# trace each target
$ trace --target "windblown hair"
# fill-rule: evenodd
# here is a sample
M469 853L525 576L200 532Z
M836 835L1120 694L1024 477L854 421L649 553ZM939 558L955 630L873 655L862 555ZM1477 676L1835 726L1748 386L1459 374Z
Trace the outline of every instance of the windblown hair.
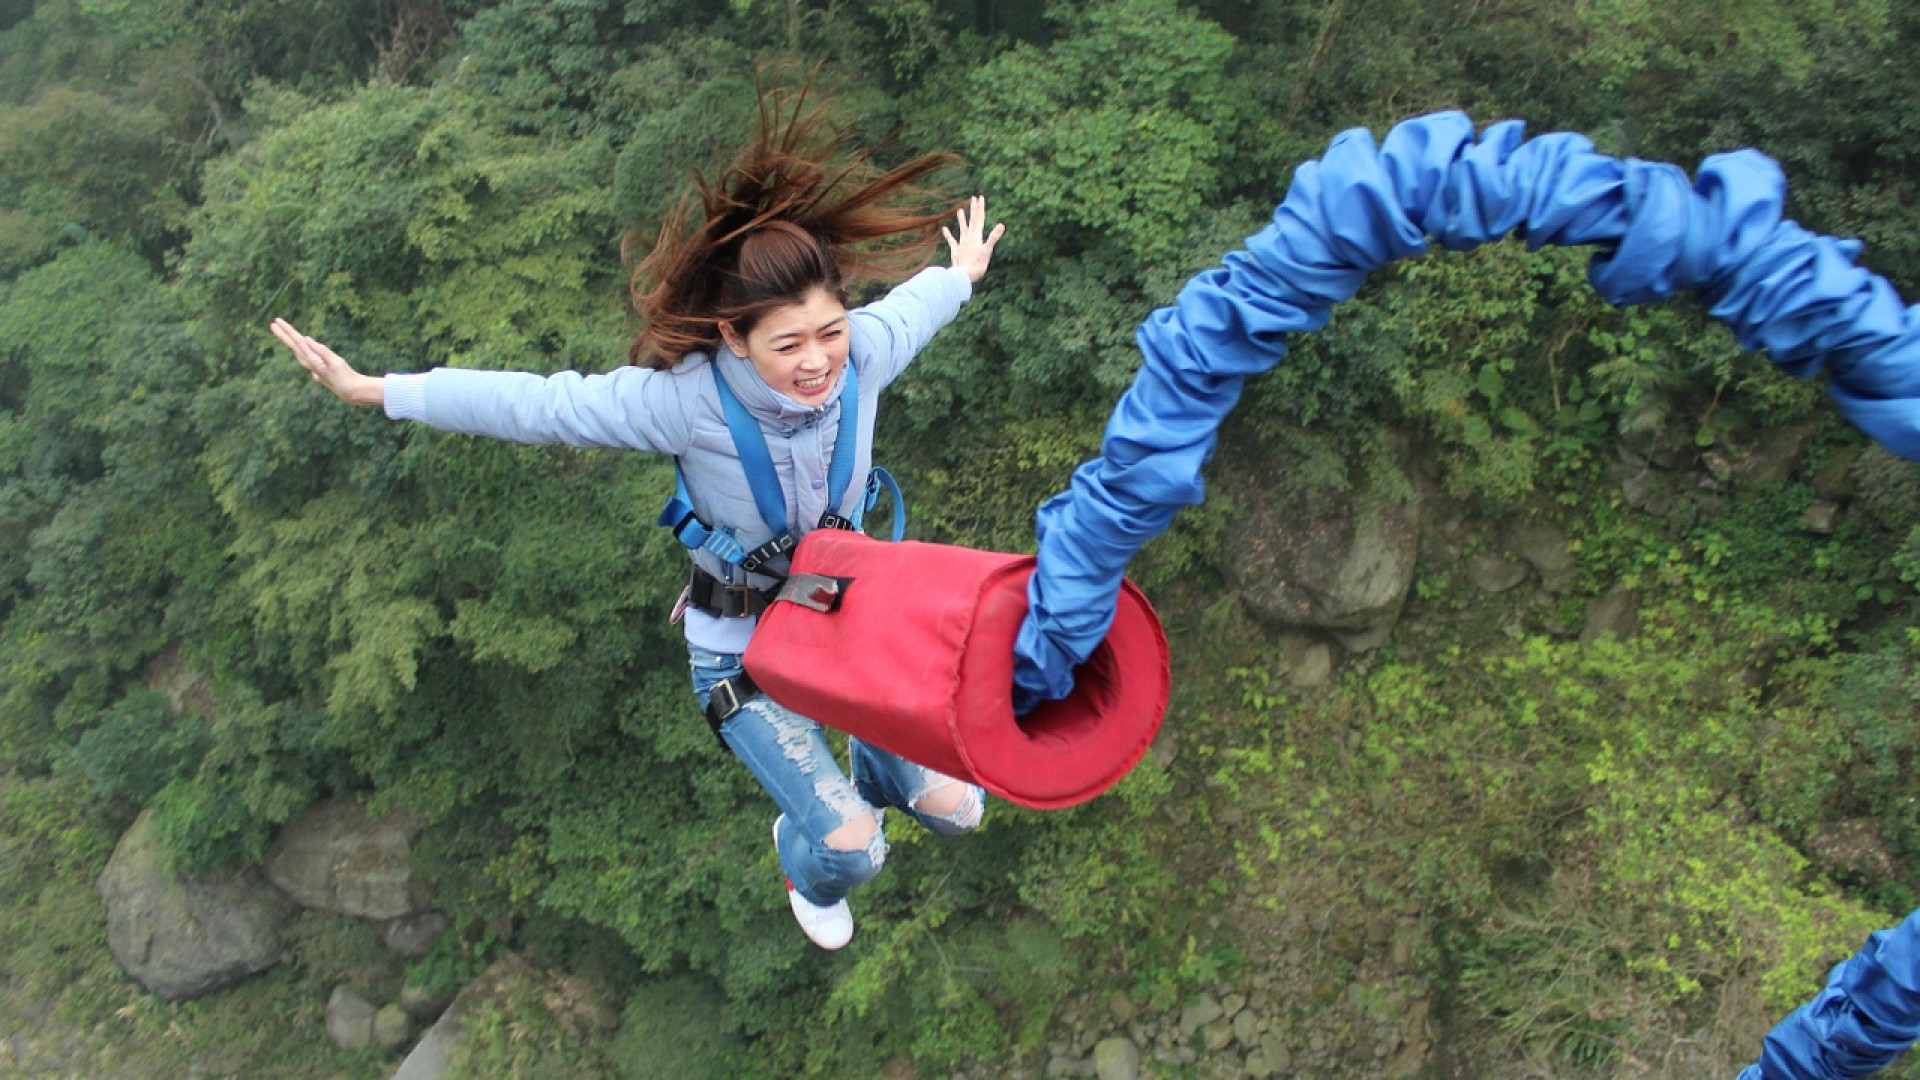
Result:
M960 163L953 153L928 153L883 170L872 158L894 135L864 149L851 147L851 134L828 123L826 101L809 100L810 80L791 91L760 90L758 132L716 182L694 173L694 187L665 218L646 255L635 264L630 281L631 302L643 325L630 350L630 361L659 369L669 368L693 351L711 351L720 340L719 325L723 320L744 336L768 310L803 300L812 289L822 286L844 303L849 285L904 276L926 264L938 243L938 225L958 204L923 184L930 176ZM627 261L642 241L630 233L622 247Z

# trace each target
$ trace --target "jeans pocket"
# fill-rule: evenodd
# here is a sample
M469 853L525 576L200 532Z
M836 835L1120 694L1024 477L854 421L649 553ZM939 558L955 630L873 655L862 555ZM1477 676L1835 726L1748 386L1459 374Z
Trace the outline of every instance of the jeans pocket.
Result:
M689 648L689 662L694 690L703 711L707 706L712 688L723 680L737 677L744 673L743 658L738 654L724 654L696 648Z

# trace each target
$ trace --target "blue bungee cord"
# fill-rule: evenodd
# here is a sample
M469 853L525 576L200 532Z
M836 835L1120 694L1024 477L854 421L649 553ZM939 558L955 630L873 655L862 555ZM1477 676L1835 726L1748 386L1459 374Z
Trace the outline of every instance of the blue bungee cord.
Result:
M1378 144L1364 128L1341 133L1321 159L1301 164L1270 225L1185 285L1172 306L1155 311L1135 333L1144 363L1107 422L1101 456L1077 468L1068 490L1044 502L1037 515L1038 565L1029 587L1030 611L1016 641L1015 708L1020 713L1070 692L1073 670L1106 636L1124 567L1140 547L1166 529L1177 509L1203 501L1202 468L1213 451L1219 425L1238 401L1244 379L1281 363L1289 335L1318 330L1374 269L1438 245L1462 251L1517 233L1530 245L1596 245L1588 279L1605 299L1619 305L1649 302L1691 290L1747 349L1765 349L1776 366L1803 378L1822 371L1844 416L1901 457L1920 459L1920 339L1914 315L1887 281L1855 265L1861 244L1815 234L1782 217L1785 181L1776 163L1751 149L1710 157L1692 183L1676 166L1600 155L1583 135L1559 132L1527 140L1520 122L1495 123L1477 138L1468 116L1449 111L1402 122Z
M1516 233L1533 249L1549 245L1596 245L1588 280L1604 299L1617 305L1645 303L1690 290L1747 350L1765 350L1776 367L1802 378L1823 373L1842 415L1902 458L1920 459L1920 339L1915 313L1886 280L1855 265L1862 245L1813 233L1784 218L1785 178L1774 161L1751 149L1707 158L1693 182L1676 166L1599 155L1581 134L1555 133L1527 140L1520 122L1496 123L1477 138L1467 115L1450 111L1401 122L1378 145L1365 129L1336 136L1322 159L1301 164L1270 225L1185 285L1172 306L1153 312L1135 334L1145 361L1107 423L1100 457L1077 468L1069 488L1038 511L1039 562L1028 586L1030 610L1015 643L1014 708L1021 713L1072 690L1074 670L1107 636L1124 567L1141 546L1167 529L1175 512L1204 498L1202 470L1247 378L1282 362L1289 336L1324 327L1333 306L1353 296L1374 269L1430 249L1467 250ZM1835 968L1825 990L1767 1035L1763 1056L1739 1080L1854 1080L1879 1069L1920 1035L1920 911Z
M1881 1070L1920 1038L1920 910L1893 928L1874 933L1858 953L1834 967L1824 988L1812 1000L1795 1010L1766 1036L1759 1060L1741 1072L1737 1080L1855 1080Z

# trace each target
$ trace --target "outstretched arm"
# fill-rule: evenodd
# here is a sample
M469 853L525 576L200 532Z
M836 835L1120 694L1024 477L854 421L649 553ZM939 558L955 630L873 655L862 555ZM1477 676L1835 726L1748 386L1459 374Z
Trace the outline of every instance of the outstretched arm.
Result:
M385 399L384 378L360 374L326 345L302 334L284 319L275 318L270 325L271 332L292 351L299 363L310 372L313 380L320 383L342 400L357 405L383 405Z
M964 272L972 282L978 282L988 269L995 245L1005 232L1004 223L996 223L989 234L984 232L985 201L983 196L975 195L970 198L968 205L956 211L958 235L943 225L941 232L950 249L952 266Z
M569 370L552 374L442 368L427 373L364 376L324 344L302 334L284 319L275 319L269 327L314 379L346 403L381 406L390 419L419 421L441 430L523 443L625 448L676 454L684 453L691 440L690 414L704 380L627 365L607 374L583 375Z

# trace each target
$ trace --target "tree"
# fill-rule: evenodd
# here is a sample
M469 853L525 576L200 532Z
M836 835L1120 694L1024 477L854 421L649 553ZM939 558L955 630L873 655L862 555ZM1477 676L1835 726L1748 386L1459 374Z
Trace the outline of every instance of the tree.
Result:
M154 108L127 107L97 92L56 86L25 107L0 108L0 240L0 276L11 275L44 258L62 244L95 236L140 251L157 265L170 238L169 230L185 210L182 169L190 159L179 152L169 118Z
M202 374L167 291L139 257L98 241L69 249L13 283L0 302L0 331L7 343L1 363L19 388L3 418L8 453L0 466L0 529L11 539L0 584L0 651L13 674L4 688L10 725L42 725L40 738L8 738L15 766L42 767L95 724L95 715L139 685L140 667L193 621L180 583L216 571L221 547L219 520L198 481L189 405Z

